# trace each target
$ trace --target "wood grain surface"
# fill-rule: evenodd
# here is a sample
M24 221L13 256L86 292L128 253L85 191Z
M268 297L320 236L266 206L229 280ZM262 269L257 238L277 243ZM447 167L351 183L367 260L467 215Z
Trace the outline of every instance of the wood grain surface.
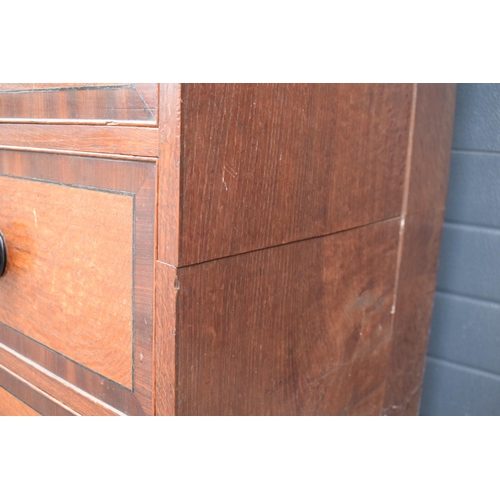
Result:
M133 197L16 178L0 177L0 227L7 243L8 261L6 271L0 282L0 321L75 361L127 387L132 387L132 301Z
M127 123L138 122L153 125L157 123L157 84L58 84L21 84L4 84L0 89L0 121L9 121L13 120L30 121L60 120L65 121L92 121Z
M5 346L0 343L0 376L2 380L1 385L9 391L17 395L26 401L35 400L42 400L45 409L41 409L39 404L29 404L45 415L69 414L110 416L123 414L109 406L51 373L47 370ZM54 404L59 408L54 408Z
M382 405L384 384L390 343L399 224L397 219L331 235L186 267L179 270L179 313L177 410L179 415L334 415L358 413L364 408L375 413Z
M4 367L0 365L0 385L10 396L11 404L14 404L13 398L18 401L17 408L22 412L21 404L25 404L25 410L29 415L29 409L36 415L42 415L65 416L78 415L78 413L70 409L63 404L47 394L34 385L29 383L18 375Z
M141 187L154 168L154 162L131 161L115 160L82 156L20 151L15 151L0 149L0 175L42 180L59 184L78 186L84 186L101 190L131 193L136 193Z
M41 415L29 406L1 387L0 388L0 416L38 416Z
M0 363L7 367L14 373L21 374L30 383L42 388L48 394L60 401L64 401L80 414L97 415L117 414L138 415L145 413L133 392L119 384L108 379L61 355L55 351L0 323Z
M53 90L55 91L63 89L92 88L127 87L131 85L127 83L0 83L0 92L26 92L42 90Z
M158 181L158 260L175 266L179 265L179 249L181 210L180 202L181 192L180 188L181 168L181 84L166 84L160 86L159 138Z
M183 86L181 179L182 207L180 265L188 265L239 253L331 233L400 215L402 200L412 93L412 85L254 84L217 85L188 84Z
M158 130L154 128L144 127L101 126L89 125L74 125L70 127L66 125L16 124L0 124L0 147L5 146L20 148L39 149L50 149L68 151L101 153L153 157L158 156Z
M44 339L53 333L58 340L47 345L30 340L31 330L13 329L0 324L0 341L55 375L125 414L152 414L154 410L154 387L153 360L156 170L154 162L121 161L64 155L0 150L0 181L23 186L16 192L20 202L12 207L15 196L3 197L9 213L15 210L25 213L26 224L16 230L7 243L31 236L25 243L26 264L34 265L28 251L38 241L36 259L42 267L34 266L39 279L38 284L26 270L27 290L35 293L35 288L40 285L40 292L30 304L21 287L16 292L25 305L19 309L12 308L9 313L24 325L27 317L42 323L57 322L59 330L43 331ZM62 228L54 237L55 242L45 241L40 251L40 231L35 227L35 204L44 205L57 220L47 226L49 232ZM93 242L112 250L107 261L105 252L98 255L92 246L90 255L99 265L88 270L84 260L79 264L73 261ZM80 286L88 301L74 296L62 304L62 283L74 278L70 285ZM108 305L113 304L127 311L126 331L122 328ZM82 351L73 332L89 333L92 342ZM62 281L55 281L54 292L61 291L56 297L51 297L51 276L46 277L43 272L49 266ZM26 185L40 185L40 196L35 196L31 207L33 195L20 197ZM0 282L0 290L5 289L7 278L16 280L12 267ZM126 282L129 290L127 297L119 297L119 285ZM41 211L36 208L37 224L43 226L48 223L40 220ZM60 193L59 200L46 199L50 193ZM72 232L75 238L65 247L64 241ZM47 305L40 316L35 309L41 304ZM125 351L129 351L124 362L117 360ZM69 352L59 353L60 345L66 346ZM59 305L60 309L54 314L49 311ZM85 267L85 278L77 274ZM85 354L92 361L86 366ZM103 323L102 317L108 317L108 324ZM79 300L83 305L73 309ZM8 300L1 305L7 310ZM116 360L119 367L112 368ZM101 340L105 350L100 350ZM96 217L96 209L102 214ZM95 365L99 358L101 366Z
M180 210L181 196L180 184L181 172L181 130L182 90L181 84L160 84L159 127L158 190L158 227L158 259L155 270L156 298L155 307L156 314L155 318L156 396L155 415L172 416L176 414L177 379L176 379L178 324L179 307L178 302L178 271L176 267L179 262L179 247L181 214Z
M0 228L8 238L9 268L0 281L0 413L33 411L40 414L277 415L368 415L417 413L434 288L451 143L455 89L453 85L418 84L105 84L0 84Z
M133 281L134 285L133 302L134 340L133 346L134 376L133 391L139 402L144 413L151 416L154 412L154 339L155 317L154 307L155 301L154 274L156 255L156 241L155 237L156 221L156 169L151 169L148 176L134 197L134 228L133 257L134 261L133 272ZM126 267L121 271L126 273Z
M399 275L394 320L391 354L387 368L387 377L384 407L384 414L391 415L406 414L417 415L419 398L414 396L421 391L431 316L433 306L440 241L444 216L444 211L412 213L406 217L403 246L403 252Z
M456 86L455 84L418 84L417 89L415 117L411 163L411 170L407 213L429 211L432 207L439 211L445 208L453 133Z
M383 415L418 415L419 405L434 295L440 243L444 213L452 141L456 86L452 84L417 84L416 89L416 98L408 167L409 180L402 212L404 222L400 244L400 260L398 272L391 355L388 363Z
M176 366L179 310L178 297L179 282L178 271L175 267L158 262L156 268L156 325L156 415L172 416L176 414Z

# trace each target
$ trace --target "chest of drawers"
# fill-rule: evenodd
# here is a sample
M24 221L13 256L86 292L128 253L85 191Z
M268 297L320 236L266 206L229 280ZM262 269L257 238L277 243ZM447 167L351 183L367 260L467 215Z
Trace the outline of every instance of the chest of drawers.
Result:
M183 415L415 414L418 408L444 206L451 139L455 90L453 85L246 84L0 84L0 227L6 246L7 266L0 280L0 414Z

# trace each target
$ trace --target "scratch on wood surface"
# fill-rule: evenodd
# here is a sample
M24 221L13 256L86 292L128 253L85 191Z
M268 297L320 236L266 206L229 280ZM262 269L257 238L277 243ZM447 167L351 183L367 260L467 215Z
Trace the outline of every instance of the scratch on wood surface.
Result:
M33 209L34 219L35 223L35 227L38 228L37 221L36 209Z
M235 179L236 179L238 175L237 171L236 173L227 163L222 167Z
M398 410L405 409L408 405L409 404L412 397L420 390L421 390L422 385L418 384L410 393L410 394L405 397L403 401L399 404L390 405L390 406L383 409L383 414L385 414L390 410Z
M32 84L31 87L17 88L12 88L4 90L0 90L0 93L12 94L13 93L45 93L52 92L50 93L65 91L76 91L99 90L104 90L127 89L127 88L134 89L134 85L130 84L120 84L98 85L86 85L82 84L81 86L61 86L47 87L45 86L37 87L37 84Z
M224 173L224 169L223 168L222 179L222 183L224 184L226 191L228 191L228 187L225 181Z
M222 167L223 171L222 172L222 181L225 187L226 191L230 190L225 180L225 172L228 172L233 179L236 179L238 176L238 172L237 172L226 162Z

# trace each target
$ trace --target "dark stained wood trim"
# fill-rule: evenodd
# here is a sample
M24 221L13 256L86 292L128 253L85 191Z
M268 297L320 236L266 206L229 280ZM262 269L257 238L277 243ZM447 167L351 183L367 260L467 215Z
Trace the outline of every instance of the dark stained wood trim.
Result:
M88 156L70 156L47 153L5 150L0 147L0 175L5 175L51 182L73 186L78 186L133 194L138 191L155 165L151 158L148 163L121 159L115 160L100 158L94 158L90 161Z
M173 265L179 265L180 211L181 148L181 84L162 84L160 88L159 123L159 141L158 182L158 260Z
M50 149L92 153L101 153L119 155L154 157L158 156L158 128L135 127L99 126L76 125L71 127L64 125L10 124L0 124L0 147L7 146L22 148Z
M0 124L29 124L52 125L59 125L86 126L90 125L95 126L109 126L132 127L144 127L157 128L158 125L152 121L131 121L109 120L88 120L80 119L82 120L54 119L35 119L25 118L27 119L19 118L0 118Z
M139 125L156 126L158 122L157 98L158 84L83 84L79 86L70 86L63 84L53 84L51 89L44 86L29 88L22 87L15 90L15 85L6 85L6 91L0 93L0 122L9 123L43 123L102 124Z
M36 412L40 415L65 416L80 415L59 402L41 391L35 386L22 379L12 372L0 366L0 385L14 397L26 405L32 410Z
M5 325L0 324L0 344L27 359L61 379L94 397L110 405L127 414L139 414L143 413L133 393L128 389L106 378L67 358L53 350L20 333Z
M37 364L18 354L4 345L0 344L0 365L52 397L58 401L82 415L118 415L122 413L112 408L101 401L84 392L80 389L68 383Z
M10 392L0 385L0 416L40 416L41 414L35 410L30 406L20 399L15 396ZM1 380L1 373L0 378Z
M151 157L146 157L123 155L119 155L103 153L89 153L81 151L77 152L69 150L62 150L38 148L34 148L22 147L22 148L10 146L2 146L0 149L4 150L19 151L38 153L47 153L55 155L60 155L84 157L88 157L124 161L150 162L154 159Z
M127 83L0 83L0 93L28 93L37 92L73 90L84 89L115 88L115 89L122 88L133 88L135 84Z

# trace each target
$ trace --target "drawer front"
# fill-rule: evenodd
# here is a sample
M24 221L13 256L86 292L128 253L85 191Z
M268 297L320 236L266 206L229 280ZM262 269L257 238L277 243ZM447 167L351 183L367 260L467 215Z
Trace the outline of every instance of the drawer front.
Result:
M8 254L6 272L0 279L0 342L74 385L126 413L151 413L152 397L153 276L154 264L155 163L122 161L39 153L0 151L0 228L5 238Z
M0 84L0 121L16 121L103 122L109 122L153 125L157 123L157 111L158 93L156 84L105 83L106 84L86 83L78 83L68 84L64 83L42 84Z

